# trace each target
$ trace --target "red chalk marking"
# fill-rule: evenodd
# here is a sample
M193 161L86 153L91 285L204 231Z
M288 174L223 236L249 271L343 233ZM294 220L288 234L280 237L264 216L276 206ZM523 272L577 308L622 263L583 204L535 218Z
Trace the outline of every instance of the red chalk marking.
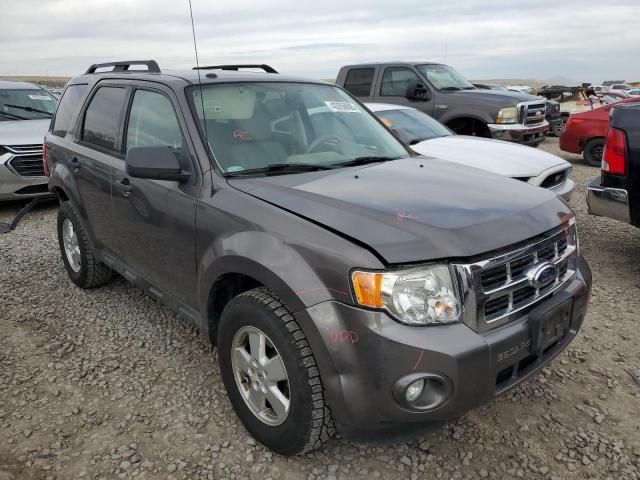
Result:
M397 214L397 220L401 222L404 218L409 219L417 219L419 218L415 215L411 213L407 213L399 212Z

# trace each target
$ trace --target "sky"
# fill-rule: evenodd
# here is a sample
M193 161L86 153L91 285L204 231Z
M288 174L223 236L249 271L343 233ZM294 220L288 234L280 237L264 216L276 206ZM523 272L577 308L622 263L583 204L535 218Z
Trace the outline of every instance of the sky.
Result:
M281 72L317 78L334 79L341 65L361 62L395 60L447 62L469 79L525 78L545 80L560 76L582 82L600 83L606 79L640 80L640 0L538 0L532 1L516 0L322 0L313 2L297 0L232 1L192 0L200 64L241 63L268 63ZM156 59L162 68L190 68L195 65L195 59L188 0L0 0L0 75L36 75L69 76L80 74L92 63L128 59Z

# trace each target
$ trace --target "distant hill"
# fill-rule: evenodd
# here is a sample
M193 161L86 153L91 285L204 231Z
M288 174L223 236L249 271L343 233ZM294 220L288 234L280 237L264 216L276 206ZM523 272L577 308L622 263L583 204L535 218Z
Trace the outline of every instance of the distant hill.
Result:
M50 87L63 87L71 77L61 77L39 76L0 76L0 80L19 80L27 82L32 83L49 86Z

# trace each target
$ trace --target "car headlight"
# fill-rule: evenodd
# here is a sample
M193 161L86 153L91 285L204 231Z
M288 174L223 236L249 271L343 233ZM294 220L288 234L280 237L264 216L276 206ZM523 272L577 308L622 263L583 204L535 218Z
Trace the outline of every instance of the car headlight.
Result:
M445 324L459 321L461 314L461 306L448 265L434 265L394 271L378 272L355 271L352 275L352 281L358 304L368 307L385 309L398 320L404 323L415 325L422 325Z
M507 107L509 108L504 108L499 111L496 119L496 123L501 124L508 124L517 123L518 111L517 107Z

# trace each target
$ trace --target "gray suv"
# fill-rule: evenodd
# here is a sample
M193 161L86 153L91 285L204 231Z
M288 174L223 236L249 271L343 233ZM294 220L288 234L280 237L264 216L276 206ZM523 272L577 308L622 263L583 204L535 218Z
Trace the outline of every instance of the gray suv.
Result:
M58 235L62 259L71 280L83 289L103 285L117 272L192 323L217 348L221 374L232 405L248 431L267 447L286 455L315 449L338 429L345 437L359 439L416 434L483 404L542 368L567 347L582 325L590 295L591 273L579 251L574 214L564 201L551 192L473 168L415 154L349 93L334 85L276 74L239 71L241 66L207 68L191 71L163 72L154 61L97 64L68 84L46 139L46 161L50 170L49 190L59 196Z
M57 104L57 99L44 89L36 85L24 82L0 81L0 201L27 199L39 196L50 196L47 187L47 179L43 165L42 147L44 136L47 131Z

